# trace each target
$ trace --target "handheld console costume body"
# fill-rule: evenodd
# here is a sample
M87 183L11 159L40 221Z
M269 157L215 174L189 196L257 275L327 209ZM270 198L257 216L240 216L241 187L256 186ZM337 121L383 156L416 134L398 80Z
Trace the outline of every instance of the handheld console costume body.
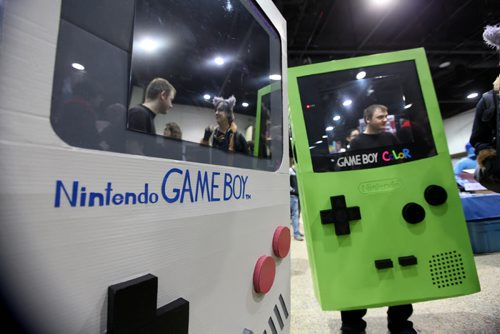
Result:
M297 163L297 175L309 256L317 298L324 310L345 310L388 305L395 305L468 294L479 291L479 285L465 221L455 183L443 127L427 63L423 49L410 50L297 67L289 69L289 89L294 152ZM392 144L387 146L387 140L375 140L365 149L368 135L362 135L349 144L345 139L355 127L362 133L368 125L362 111L370 105L387 106L388 114L382 136L391 138Z
M22 1L0 1L0 309L22 333L238 333L289 332L290 326L289 186L287 137L286 22L271 0L214 1L210 0L60 0ZM269 72L283 77L269 98L269 123L277 134L267 146L267 157L255 157L248 152L233 150L235 132L223 134L220 147L200 145L206 127L218 123L212 100L216 95L225 98L235 95L238 105L218 112L220 122L235 120L241 132L255 122L257 92L272 83ZM182 137L171 138L162 130L172 121L182 130ZM216 65L214 59L221 51L228 62ZM247 100L249 108L240 107Z

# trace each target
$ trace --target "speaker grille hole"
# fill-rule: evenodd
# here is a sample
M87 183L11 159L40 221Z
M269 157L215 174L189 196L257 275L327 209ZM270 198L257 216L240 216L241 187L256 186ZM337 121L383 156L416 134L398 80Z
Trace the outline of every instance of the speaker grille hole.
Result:
M457 285L461 285L466 278L463 261L461 254L456 251L450 251L433 255L429 262L429 270L433 285L439 289L444 288L452 287Z

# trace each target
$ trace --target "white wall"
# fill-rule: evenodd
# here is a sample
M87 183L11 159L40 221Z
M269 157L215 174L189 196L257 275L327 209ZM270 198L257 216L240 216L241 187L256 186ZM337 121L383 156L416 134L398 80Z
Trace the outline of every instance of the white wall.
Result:
M459 114L447 119L443 120L449 151L451 155L465 152L465 144L469 141L475 112L475 108ZM455 163L457 159L453 159L453 164Z
M169 111L167 115L157 115L155 118L155 125L157 134L162 135L166 123L171 122L175 122L181 127L183 138L181 139L193 142L200 142L203 136L205 128L209 125L216 126L215 116L213 108L207 108L185 105L174 104L173 108ZM255 117L239 114L235 114L235 121L240 132L245 135L247 127L255 125ZM247 140L252 139L247 137Z

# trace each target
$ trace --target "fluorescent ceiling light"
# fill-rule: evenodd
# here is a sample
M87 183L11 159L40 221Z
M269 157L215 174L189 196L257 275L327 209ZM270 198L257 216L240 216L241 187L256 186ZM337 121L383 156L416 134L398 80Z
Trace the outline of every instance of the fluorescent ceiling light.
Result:
M71 67L72 66L75 69L82 71L86 69L85 68L82 64L76 63L72 63Z
M366 72L364 71L359 72L356 76L356 79L360 80L361 79L365 78L366 76Z
M438 67L441 68L445 68L451 65L451 62L450 61L446 61L440 64L439 65Z
M159 48L160 44L157 40L147 37L138 42L138 47L141 49L146 52L151 53L155 52L158 48Z

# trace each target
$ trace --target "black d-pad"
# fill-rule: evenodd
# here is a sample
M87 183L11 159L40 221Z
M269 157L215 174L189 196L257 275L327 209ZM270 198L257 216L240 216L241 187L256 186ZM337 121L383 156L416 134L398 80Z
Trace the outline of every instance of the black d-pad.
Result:
M321 220L322 224L334 224L335 230L336 235L346 235L350 234L350 229L349 222L355 220L361 219L360 210L358 206L348 208L346 205L345 196L342 195L338 196L334 196L330 197L330 199L332 210L324 210L320 211Z

